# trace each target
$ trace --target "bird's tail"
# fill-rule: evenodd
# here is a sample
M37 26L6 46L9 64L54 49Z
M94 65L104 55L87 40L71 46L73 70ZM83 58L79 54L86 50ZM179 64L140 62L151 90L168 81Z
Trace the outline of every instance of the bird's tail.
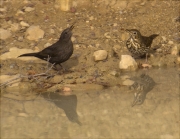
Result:
M31 56L35 56L36 58L37 53L25 53L27 54L23 54L17 57Z
M154 39L158 36L160 36L158 34L154 34L149 37L153 39Z

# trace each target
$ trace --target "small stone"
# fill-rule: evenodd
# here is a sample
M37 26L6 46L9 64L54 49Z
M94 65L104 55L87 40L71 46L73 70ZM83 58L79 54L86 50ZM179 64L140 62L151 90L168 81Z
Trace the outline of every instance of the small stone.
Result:
M142 64L142 67L145 68L151 68L152 66L153 65L146 64Z
M175 43L172 41L168 41L168 45L169 44L171 45Z
M19 9L15 15L17 16L21 14L24 14L24 12L20 10Z
M95 17L91 16L90 15L89 20L93 20L94 18Z
M163 134L165 135L161 135L160 138L161 139L175 139L172 135L168 134Z
M33 25L29 27L26 31L26 38L29 40L34 40L38 41L40 39L44 37L44 31L42 29L41 30L39 26L35 26Z
M117 77L119 76L119 73L116 71L112 71L111 70L110 75Z
M54 34L55 33L54 29L50 29L49 32L50 34Z
M116 27L117 25L117 23L114 23L113 26Z
M163 42L166 42L167 40L165 36L161 36L163 40Z
M180 64L180 57L177 57L177 60Z
M97 50L99 51L95 51L93 55L95 61L99 61L104 60L107 58L107 51L105 50Z
M10 27L11 31L15 32L19 30L19 24L17 23L13 23L15 24L11 24L11 29Z
M36 46L34 49L34 51L37 51L35 52L40 51L39 47Z
M113 49L114 52L118 54L120 52L121 48L121 46L116 44L117 45L114 45L112 49Z
M121 80L125 80L130 78L131 77L127 75L123 75L122 77L121 75Z
M3 13L7 11L7 8L5 6L4 8L0 8L0 12Z
M21 20L20 25L24 27L29 27L29 24L23 21L22 22Z
M32 7L25 7L24 10L25 8L25 12L30 12L36 9Z
M107 32L103 35L107 38L110 39L111 38L110 33L111 32Z
M73 42L77 39L76 38L72 36L71 39L72 43Z
M132 56L128 55L121 55L121 61L119 63L119 68L122 70L132 70L133 71L137 69L138 67L136 62Z
M112 6L114 7L112 8L119 8L119 10L123 10L127 7L127 3L129 2L125 1L116 1L116 4Z
M72 90L68 87L64 87L63 90L63 92L70 92Z
M45 44L44 47L45 48L52 45L52 44L48 42L48 43Z
M178 51L179 53L178 49L177 45L175 46L171 49L171 54L174 55L178 55Z
M121 39L122 41L126 41L129 37L129 34L125 32L121 34Z
M129 79L125 79L127 80L123 81L122 85L129 86L133 85L134 83L135 82Z
M12 34L11 33L9 30L6 30L2 28L0 28L0 39L4 40L10 37L11 37Z
M28 114L24 113L19 113L18 116L23 117L28 117Z
M55 75L51 80L51 83L58 83L62 82L63 78L63 77L59 75Z
M17 40L21 42L22 42L24 38L21 36L19 36Z

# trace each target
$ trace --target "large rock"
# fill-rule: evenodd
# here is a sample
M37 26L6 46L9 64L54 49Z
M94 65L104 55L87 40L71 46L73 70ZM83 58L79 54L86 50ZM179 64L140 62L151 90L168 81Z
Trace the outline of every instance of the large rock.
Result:
M4 40L10 37L11 37L12 34L11 33L9 30L6 30L2 28L0 28L0 39Z
M16 58L20 55L26 53L30 53L35 52L33 50L29 49L21 49L14 47L13 47L9 49L9 52L5 53L0 56L0 59L3 60L14 58ZM17 59L24 60L36 60L39 58L29 57L21 57Z
M42 38L44 37L44 31L42 29L41 30L39 26L35 26L33 25L29 27L26 32L26 38L29 40L33 40L37 41Z
M99 61L104 60L107 58L107 51L105 50L97 50L99 51L95 51L93 55L95 61Z
M121 55L121 60L119 64L119 68L122 70L132 70L133 71L137 69L138 68L137 64L135 60L132 56L128 55Z

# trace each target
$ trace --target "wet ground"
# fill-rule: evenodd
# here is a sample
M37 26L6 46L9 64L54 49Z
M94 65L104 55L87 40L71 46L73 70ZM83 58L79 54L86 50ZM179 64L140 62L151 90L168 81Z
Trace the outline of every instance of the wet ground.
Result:
M177 1L140 1L135 2L129 1L122 9L114 8L109 2L105 1L90 2L88 5L79 5L73 7L70 12L63 12L55 8L56 6L53 1L22 1L3 1L1 4L5 11L1 9L1 17L2 21L1 28L10 30L12 24L24 21L30 25L39 25L45 33L42 39L36 40L27 40L25 33L27 27L22 26L14 33L11 29L12 36L5 40L1 40L0 54L2 55L9 51L11 47L16 47L20 49L27 48L37 51L43 49L47 43L53 44L58 38L62 30L76 21L76 26L73 31L74 54L71 59L62 64L68 71L59 73L51 68L46 75L34 77L35 74L47 73L47 63L40 60L30 60L18 59L14 57L10 58L1 59L1 84L5 79L5 75L8 75L6 79L15 78L20 75L25 77L18 78L17 82L11 85L7 84L1 87L1 139L18 138L68 138L72 139L87 138L121 138L134 139L140 138L145 139L149 138L156 139L176 139L180 138L180 97L179 65L180 61L179 52L180 47L179 42L180 38L179 30L180 24L178 20L180 3ZM161 46L158 50L149 57L148 64L153 67L144 70L142 67L135 71L120 71L119 66L119 62L122 54L130 54L125 45L127 34L124 30L128 28L135 28L141 31L143 35L147 36L156 33L161 34L153 42L152 47ZM131 106L134 99L134 94L138 91L130 89L131 78L135 76L139 77L143 73L147 74L154 80L156 84L146 95L144 103L140 105ZM105 49L108 53L108 58L102 61L95 62L93 58L93 53L97 50ZM30 12L25 12L24 6L36 9ZM137 63L144 63L146 59L136 59ZM17 14L17 10L21 10L24 14Z

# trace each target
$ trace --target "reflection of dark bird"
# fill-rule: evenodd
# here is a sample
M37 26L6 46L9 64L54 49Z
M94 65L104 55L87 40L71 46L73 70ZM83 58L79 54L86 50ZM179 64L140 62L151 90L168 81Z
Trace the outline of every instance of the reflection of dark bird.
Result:
M72 122L74 122L80 125L82 125L80 121L78 120L78 116L76 111L77 103L77 96L75 95L63 96L65 95L60 95L57 93L42 93L42 96L46 99L52 102L58 107L64 110L65 113L68 119Z
M131 37L127 40L126 45L128 49L132 54L135 58L141 58L146 56L146 62L147 60L147 55L150 49L153 39L155 39L158 35L159 34L154 34L148 37L144 36L142 36L140 32L138 30L134 29L128 29L125 31L129 32L130 36Z
M49 61L51 63L56 65L58 64L60 65L61 63L66 61L70 58L73 53L73 44L71 40L72 32L73 27L74 29L74 23L71 27L67 28L62 32L60 37L58 41L52 45L46 48L39 52L33 53L29 53L20 55L19 57L28 56L33 56L39 58L43 60Z
M130 87L133 88L136 92L134 94L134 100L132 104L132 106L137 105L141 105L144 101L146 97L146 94L153 89L156 83L154 81L149 75L142 74L142 75L139 76L141 77L136 77L135 79L135 83Z

